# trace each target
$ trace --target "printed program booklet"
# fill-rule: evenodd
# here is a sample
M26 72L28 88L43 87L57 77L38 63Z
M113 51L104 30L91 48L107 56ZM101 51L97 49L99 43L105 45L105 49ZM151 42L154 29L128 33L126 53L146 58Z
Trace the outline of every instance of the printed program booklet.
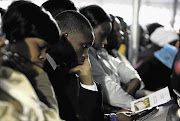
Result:
M153 93L149 95L144 97L131 102L131 111L135 113L136 114L142 111L147 110L160 105L166 103L170 101L171 99L168 87L166 87Z

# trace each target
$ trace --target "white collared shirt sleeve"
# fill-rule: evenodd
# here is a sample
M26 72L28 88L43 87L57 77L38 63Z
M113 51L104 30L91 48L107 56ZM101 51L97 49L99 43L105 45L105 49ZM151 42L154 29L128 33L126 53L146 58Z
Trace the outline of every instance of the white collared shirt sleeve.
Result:
M94 91L98 91L97 86L95 82L93 82L93 85L85 85L81 83L80 83L82 87L88 90Z
M100 56L95 53L94 55L93 50L89 50L89 54L91 65L93 78L94 80L102 85L103 97L103 101L112 106L118 107L122 107L124 109L129 109L129 111L131 107L130 106L131 102L135 99L133 97L123 90L119 82L116 78L116 75L113 75L112 72L114 70L110 70L111 67L108 67L105 69L102 67L107 66L105 62L105 59L106 55L104 58L100 58ZM117 66L116 67L117 69Z

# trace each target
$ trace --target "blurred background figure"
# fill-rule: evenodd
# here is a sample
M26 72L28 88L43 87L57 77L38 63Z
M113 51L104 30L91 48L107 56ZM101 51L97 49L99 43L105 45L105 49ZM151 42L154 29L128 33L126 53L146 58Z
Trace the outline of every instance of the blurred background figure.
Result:
M135 68L138 72L140 76L145 84L145 88L153 91L164 87L169 86L169 85L171 78L170 79L172 72L172 64L175 54L176 56L177 51L176 47L178 47L177 42L178 44L179 37L177 33L172 29L167 29L163 27L158 27L160 28L155 29L155 31L151 34L150 39L152 43L150 44L152 45L151 48L147 48L144 52L145 53L146 51L147 55L147 56L141 59ZM166 44L170 44L171 45L166 45Z
M154 52L155 51L159 49L156 44L153 44L150 37L151 37L151 35L154 31L156 29L159 27L163 27L163 26L157 23L153 23L148 25L147 26L147 32L149 36L149 39L147 39L146 46L144 46L144 49L139 52L138 58L138 62L143 59L146 58L151 58Z
M53 18L54 17L58 14L59 14L64 11L67 10L73 10L77 11L77 9L74 3L70 0L48 0L44 2L41 6L43 7L52 14Z
M2 16L4 15L5 11L3 8L0 8L0 35L2 35Z
M148 33L149 33L149 36L153 33L155 29L159 27L163 27L164 26L158 23L152 23L147 25L146 25Z
M125 52L123 55L119 49L120 47L121 46L121 50L124 48L122 48L121 44L122 46L125 42L124 37L124 32L122 30L122 26L120 20L115 16L114 16L111 14L110 16L112 20L112 29L108 36L107 40L107 44L105 45L105 49L107 50L109 54L116 58L116 57L120 59L122 61L126 61L127 59L125 55ZM125 46L124 49L126 48Z
M128 57L128 46L129 48L128 44L129 46L129 41L130 31L127 24L122 17L118 16L115 16L119 19L121 27L121 31L122 37L121 38L123 41L124 42L120 45L119 50L121 53L127 57Z
M147 29L146 26L143 26L139 25L140 31L140 36L139 41L140 39L139 44L139 53L143 53L146 49L150 42L149 38L149 34ZM139 58L139 57L138 56L138 58Z

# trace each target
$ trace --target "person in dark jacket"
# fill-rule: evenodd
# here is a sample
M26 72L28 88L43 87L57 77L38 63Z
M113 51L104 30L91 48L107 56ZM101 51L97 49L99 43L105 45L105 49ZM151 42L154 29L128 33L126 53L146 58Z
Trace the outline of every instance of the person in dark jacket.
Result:
M73 3L69 0L57 1L59 0L49 0L42 5L46 10L50 11L57 21L59 26L63 29L62 31L63 35L62 40L58 46L58 50L54 50L55 54L53 52L49 52L47 57L52 67L49 68L49 62L45 66L51 81L54 87L55 91L58 101L60 109L60 113L61 117L67 120L85 120L96 121L107 120L109 117L103 113L101 87L99 83L94 83L91 76L91 72L90 70L86 52L89 47L92 40L93 40L92 35L93 35L91 31L89 31L91 26L89 26L86 21L84 25L84 18L76 13L72 14L71 12L60 14L66 10L73 10L77 11ZM70 74L69 71L73 67L77 67L73 70L76 72ZM59 79L65 80L59 86L58 84ZM87 75L83 76L82 74L87 71L89 70ZM120 118L125 116L121 114L117 114ZM61 89L64 91L60 91L60 87L64 87ZM83 73L76 74L78 71ZM90 41L87 44L87 38ZM83 62L83 58L87 58ZM82 54L85 50L85 55ZM54 71L51 70L53 66ZM83 83L82 80L86 80ZM59 11L59 13L55 12ZM71 110L71 112L68 111ZM93 81L93 86L92 84Z
M102 96L101 89L100 85L94 82L92 77L90 65L87 52L89 47L93 44L94 36L93 31L91 26L85 17L75 11L66 11L59 14L55 18L58 24L61 29L63 35L61 40L50 54L54 60L57 65L55 70L48 68L47 71L48 75L54 86L56 95L59 103L60 111L60 116L64 119L68 121L99 121L104 120L103 117ZM48 59L51 65L52 65L52 60Z
M68 121L77 121L75 120L82 121L80 120L87 121L93 121L100 120L98 121L104 120L103 118L104 116L102 106L102 99L101 86L98 84L93 82L91 75L90 65L89 65L87 53L88 47L91 46L94 36L91 27L86 19L77 13L75 12L69 12L61 14L64 10L72 10L77 11L77 9L74 4L74 3L69 0L57 1L59 0L48 0L42 4L42 7L49 11L51 13L58 23L59 27L61 27L63 35L61 41L55 49L54 47L54 52L48 52L48 57L46 58L50 61L45 63L46 64L45 69L48 74L51 81L55 90L55 93L58 100L60 112L60 116L64 119ZM90 91L88 88L95 88ZM88 75L84 76L83 73ZM69 73L71 70L72 73Z

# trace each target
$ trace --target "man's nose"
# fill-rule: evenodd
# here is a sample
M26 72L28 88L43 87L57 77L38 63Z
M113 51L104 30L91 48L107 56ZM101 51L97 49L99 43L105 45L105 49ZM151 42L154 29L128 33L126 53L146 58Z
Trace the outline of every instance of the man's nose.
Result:
M47 58L46 57L46 53L41 53L39 57L39 58L41 61L45 61Z

